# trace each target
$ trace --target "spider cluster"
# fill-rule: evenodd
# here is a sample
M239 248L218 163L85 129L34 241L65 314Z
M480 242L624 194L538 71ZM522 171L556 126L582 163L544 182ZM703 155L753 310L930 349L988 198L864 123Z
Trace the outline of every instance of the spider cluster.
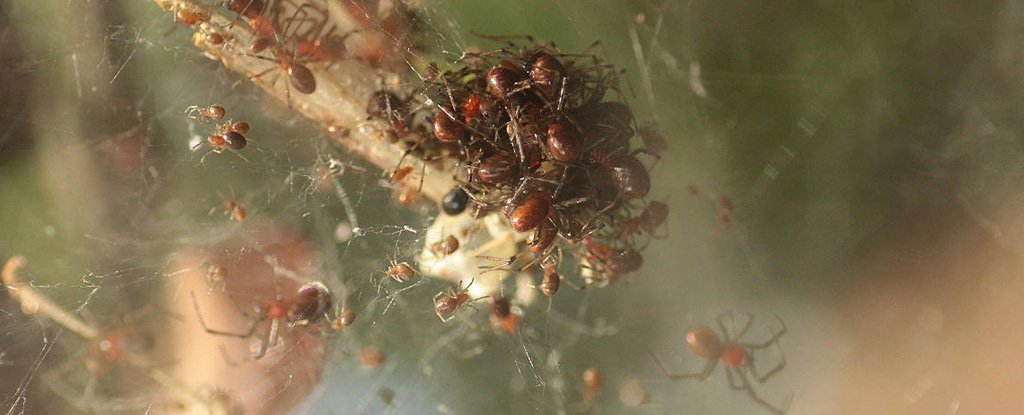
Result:
M649 169L664 150L664 140L650 128L639 129L630 106L624 103L618 85L619 70L591 53L567 54L552 44L537 44L531 40L522 44L507 39L505 47L487 52L466 54L445 71L432 65L422 91L403 99L390 90L379 90L368 99L369 116L387 121L394 136L412 136L406 152L424 160L453 159L459 163L454 177L461 184L445 197L442 206L446 215L460 214L467 209L476 217L492 212L502 212L515 232L529 233L525 249L515 258L529 268L540 263L546 275L552 276L565 248L577 256L586 286L602 286L638 269L644 261L640 252L664 221L668 212L665 203L644 201L650 189ZM643 130L642 144L636 149L632 141ZM541 285L550 289L554 281Z
M200 158L200 164L205 164L206 157L214 153L218 154L226 150L234 153L244 161L249 161L238 152L247 147L249 140L244 136L250 131L250 125L246 122L229 120L219 123L226 115L226 110L221 104L212 104L206 107L191 106L185 109L185 114L190 118L208 124L212 126L211 132L206 139L195 144L191 149L193 153L205 144L211 148Z
M254 79L278 69L288 77L287 89L289 96L292 89L302 94L313 94L317 87L316 78L308 66L314 64L331 65L348 58L355 58L374 65L383 63L387 49L373 41L380 35L406 43L415 21L414 16L399 2L386 14L386 18L377 19L379 12L371 14L366 9L352 10L343 6L339 11L347 13L359 29L346 31L334 24L326 1L276 0L224 0L223 5L237 16L231 25L245 24L252 35L252 41L247 45L234 45L245 48L249 56L273 62L273 66L249 77ZM195 12L187 12L179 20L188 25L205 20ZM215 45L226 41L217 31L204 30L220 37L210 38ZM355 44L350 46L350 36L366 31Z

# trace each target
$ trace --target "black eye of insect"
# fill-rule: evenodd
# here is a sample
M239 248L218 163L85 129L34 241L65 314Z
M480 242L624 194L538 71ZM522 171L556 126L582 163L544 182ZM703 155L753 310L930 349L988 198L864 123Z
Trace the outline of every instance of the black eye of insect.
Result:
M442 210L449 215L457 215L463 212L468 205L469 199L468 195L461 187L457 186L444 196L442 203Z

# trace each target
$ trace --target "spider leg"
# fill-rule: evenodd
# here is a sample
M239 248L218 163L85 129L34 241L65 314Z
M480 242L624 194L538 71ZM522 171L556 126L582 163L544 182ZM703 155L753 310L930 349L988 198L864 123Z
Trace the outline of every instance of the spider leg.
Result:
M205 153L201 158L199 163L203 166L205 166L205 159L211 154L219 154L223 151L222 150L218 148L213 148Z
M419 184L417 190L417 192L421 192L425 178L425 176L426 162L424 161L422 162L421 163L421 170Z
M788 411L793 396L791 393L780 408L772 404L758 395L752 386L745 372L737 370L736 374L742 382L742 389L746 390L748 395L757 403L777 414L783 414Z
M446 294L445 292L438 292L432 299L432 303L436 306L433 308L435 309L435 313L442 322L447 322L447 321L441 314L437 309L436 305L439 298Z
M673 381L681 379L695 378L701 381L705 380L713 371L717 367L718 359L709 359L702 371L697 373L683 374L673 373L668 370L666 365L648 348L648 352L655 361L664 376L670 380Z
M734 328L734 321L733 312L734 311L730 310L723 313L716 317L716 322L723 336L726 340L730 340L735 339L729 334L731 333L730 328ZM730 324L726 324L725 319L728 318Z
M159 309L153 305L148 305L129 312L124 314L120 318L122 324L131 325L139 322L143 319L147 317L157 311L165 311Z
M781 325L781 329L776 332L773 328L772 332L774 334L767 340L761 343L738 343L742 346L746 348L755 350L758 349L762 349L769 346L773 343L777 342L781 336L787 332L787 327L782 319L776 315L776 318Z
M781 346L780 347L776 341L776 345L779 353L779 361L777 365L763 375L759 375L753 360L749 360L748 366L753 376L759 383L763 383L783 369L786 365L786 359Z
M256 74L249 77L250 80L254 80L263 76L270 72L279 66L273 66L261 72ZM273 61L276 63L276 61L272 59L257 55L248 55L251 57L256 58Z
M747 332L750 328L754 319L754 315L751 313L746 313L747 321L744 326L736 335L735 340L737 341L741 339Z
M507 258L502 258L482 255L478 255L474 258L486 260L498 261L498 264L489 266L485 265L478 266L478 269L482 270L480 273L481 275L487 272L501 270L506 271L510 271L507 267L512 265L518 258L518 255L514 255Z
M264 356L269 348L274 346L277 342L279 337L278 333L280 325L281 318L276 318L271 321L270 329L268 329L266 338L261 341L260 348L257 353L253 358L258 360Z
M742 383L737 383L735 377L733 373L735 371L739 371L740 369L727 366L725 370L730 388L734 390L743 390L745 389Z
M729 333L725 332L726 337L734 341L739 341L747 332L751 326L754 319L753 313L746 313L747 320L744 325L739 331L735 333L733 337L729 337ZM729 320L729 328L735 329L735 316L733 311L729 310L718 316L718 319L720 326L724 326L723 321L726 316Z
M561 278L560 276L561 283L564 283L570 287L578 291L582 291L586 289L588 287L585 285L581 286L574 283L567 279L566 277L562 276Z
M241 333L230 332L212 329L207 326L200 310L195 296L194 291L190 291L192 302L199 321L204 330L210 334L242 338L248 338L254 333L259 321L255 319L250 318L249 325L245 331Z
M219 344L219 349L221 356L225 363L232 369L238 367L238 362L231 358L226 348L223 344Z
M249 163L250 161L238 151L237 151L233 149L229 149L229 151L230 151L244 161L244 162Z

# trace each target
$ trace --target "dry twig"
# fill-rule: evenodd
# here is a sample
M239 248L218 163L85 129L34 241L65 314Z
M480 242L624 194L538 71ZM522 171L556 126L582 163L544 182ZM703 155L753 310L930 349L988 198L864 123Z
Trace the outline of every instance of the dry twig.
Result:
M90 341L96 341L100 333L99 329L87 323L70 313L36 290L28 283L21 281L17 274L18 269L26 265L27 261L23 256L18 255L8 259L0 272L0 278L12 298L20 302L22 311L27 315L40 315L50 319L78 335ZM154 381L200 408L204 408L207 413L214 414L226 413L225 408L206 398L200 393L183 384L178 380L161 369L149 359L136 353L124 350L124 362L144 372Z

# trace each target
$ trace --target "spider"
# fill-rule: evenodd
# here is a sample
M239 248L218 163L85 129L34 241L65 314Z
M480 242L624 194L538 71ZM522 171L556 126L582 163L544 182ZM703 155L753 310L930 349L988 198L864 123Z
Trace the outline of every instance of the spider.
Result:
M389 266L386 270L386 274L395 280L401 282L405 282L411 280L415 275L415 270L406 262L397 262L396 259L392 259Z
M206 271L204 274L204 278L208 287L208 294L212 293L215 290L225 291L226 287L226 279L228 275L228 271L226 267L213 264L205 261L202 266L206 267Z
M454 318L455 313L462 305L488 297L484 296L473 299L470 299L468 292L470 287L473 283L473 280L463 288L460 280L458 287L454 289L450 288L435 295L432 300L436 314L442 322L447 322Z
M495 297L492 297L492 301L489 306L491 323L496 332L499 330L506 333L511 334L515 332L520 316L519 308L513 306L510 299L503 296L499 295Z
M185 113L188 118L195 120L206 119L204 120L216 121L221 119L225 116L226 112L225 108L219 104L212 104L207 107L201 108L199 106L193 105L186 108Z
M237 198L233 189L231 189L231 198L226 198L223 194L217 193L224 202L224 209L223 211L224 215L229 217L238 222L241 222L245 220L247 216L247 210L243 204ZM208 214L211 215L216 211L216 207L212 207Z
M324 284L316 281L306 283L299 287L293 298L285 298L282 293L280 281L275 281L276 295L270 302L255 307L255 315L251 315L239 309L240 313L249 319L249 326L242 332L234 332L212 329L208 327L199 308L194 292L190 292L194 308L200 323L204 330L209 334L247 339L253 335L262 322L270 320L270 324L257 352L252 358L257 359L262 358L270 347L278 343L278 333L283 322L290 328L301 326L308 326L318 321L322 317L330 323L332 319L328 316L328 312L331 308L332 300L329 290Z
M285 84L287 99L290 107L290 93L293 87L297 92L308 95L316 91L316 78L306 65L317 60L313 55L300 53L297 45L289 45L285 43L302 38L307 33L299 33L304 23L308 23L309 19L307 8L313 9L315 13L320 11L308 5L302 5L295 8L291 16L284 20L284 27L279 31L273 29L277 25L271 25L271 29L264 32L268 36L256 41L251 49L254 54L249 54L250 57L265 60L276 64L261 72L249 76L250 81L259 78L278 68L287 75L288 80ZM272 49L272 57L257 55L268 47ZM324 22L314 23L315 31L321 30L320 24L326 24L326 16ZM276 83L276 77L271 83Z
M702 381L709 377L720 362L724 365L730 387L734 390L745 391L754 401L775 413L782 414L788 410L792 395L788 397L782 407L778 407L761 398L754 389L751 377L759 383L763 383L783 369L786 364L785 356L779 346L779 363L773 368L761 375L754 363L754 351L766 348L774 344L778 347L778 341L787 329L785 323L776 315L782 330L772 330L772 337L761 343L746 343L740 341L751 326L754 318L752 314L747 314L748 320L740 331L731 336L729 328L735 328L734 312L730 311L718 316L716 320L721 333L721 337L710 327L703 325L692 326L686 333L686 341L691 351L707 361L702 371L696 373L682 374L671 373L664 364L652 351L648 351L666 378L673 381L681 379L693 378ZM730 323L727 327L725 321L727 317Z
M203 141L196 142L190 149L192 155L206 144L210 149L200 158L200 164L205 166L205 158L214 153L219 154L226 150L235 154L244 161L249 161L239 152L248 146L249 140L243 135L249 132L251 126L245 121L236 121L229 120L213 127L212 133ZM206 123L213 123L223 118L227 112L220 104L213 104L205 108L200 108L194 105L186 108L185 113L188 118Z

